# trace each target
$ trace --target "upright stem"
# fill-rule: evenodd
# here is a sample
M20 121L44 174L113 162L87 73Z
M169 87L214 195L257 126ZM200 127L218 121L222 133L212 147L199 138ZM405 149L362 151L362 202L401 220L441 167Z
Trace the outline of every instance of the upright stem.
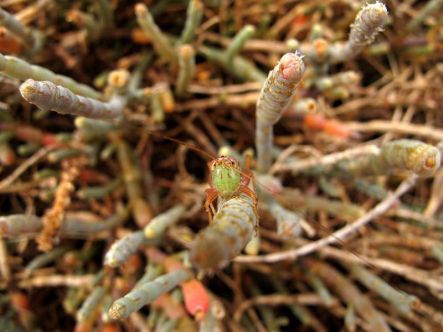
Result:
M180 40L180 44L186 44L191 43L194 37L196 30L200 24L203 16L203 3L199 0L190 0L187 10L187 15L185 24Z
M176 66L178 62L176 54L174 49L167 38L156 24L151 14L146 6L142 3L138 3L135 7L135 12L137 17L137 21L140 26L143 30L148 36L152 42L154 47L159 55L163 56L171 63Z
M255 31L255 27L251 25L246 25L242 30L238 32L227 49L226 52L227 62L231 64L234 58L240 51L248 40L254 35Z
M194 74L195 68L195 53L193 47L190 45L184 45L179 48L178 52L179 60L179 73L177 79L176 87L176 91L177 95L182 96L186 93L189 84Z
M117 156L123 173L123 177L130 206L135 220L139 227L143 227L148 224L152 217L152 210L144 198L143 191L141 184L141 173L139 167L135 164L132 152L126 142L121 138L116 135L112 137L117 149Z
M383 28L387 22L389 17L386 6L382 3L377 1L376 3L365 5L358 13L353 24L351 25L351 29L348 40L344 45L337 44L330 48L331 56L334 60L331 62L344 61L348 60L359 54L367 45L371 44L377 35Z
M304 70L304 64L300 55L296 53L287 53L281 58L279 62L269 74L264 84L257 102L256 117L256 135L257 161L258 171L262 173L267 172L271 164L271 154L273 143L273 126L277 123L286 107L289 103L296 87L301 80Z

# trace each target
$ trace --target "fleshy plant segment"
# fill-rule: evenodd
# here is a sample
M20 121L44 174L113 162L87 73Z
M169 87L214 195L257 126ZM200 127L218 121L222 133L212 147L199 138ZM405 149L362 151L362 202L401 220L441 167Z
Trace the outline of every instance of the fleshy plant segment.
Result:
M273 127L281 117L284 110L289 104L297 86L301 81L305 67L302 59L302 55L297 53L287 53L282 57L277 65L269 74L262 88L257 102L256 115L256 135L257 163L258 171L264 173L269 169L272 160L273 134Z

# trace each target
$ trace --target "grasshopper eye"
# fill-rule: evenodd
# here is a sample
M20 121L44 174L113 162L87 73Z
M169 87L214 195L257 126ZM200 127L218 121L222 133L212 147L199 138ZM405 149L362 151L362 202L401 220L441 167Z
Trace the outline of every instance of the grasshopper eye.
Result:
M432 156L428 158L427 158L425 162L425 167L429 169L431 169L435 167L437 163L436 160L437 159L433 156Z

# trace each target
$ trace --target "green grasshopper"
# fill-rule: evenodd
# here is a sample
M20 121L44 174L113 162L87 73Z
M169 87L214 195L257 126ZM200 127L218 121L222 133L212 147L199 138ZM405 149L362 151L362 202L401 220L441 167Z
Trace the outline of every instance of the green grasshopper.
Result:
M245 194L253 200L255 213L258 221L257 204L258 200L255 191L248 186L250 181L253 176L250 170L250 163L249 158L246 158L246 171L242 172L239 163L235 158L228 156L222 156L209 162L208 166L210 174L209 175L208 181L210 188L206 189L206 194L205 209L208 214L209 220L211 223L215 212L213 205L214 200L218 197L222 198L224 200L228 200L241 193Z

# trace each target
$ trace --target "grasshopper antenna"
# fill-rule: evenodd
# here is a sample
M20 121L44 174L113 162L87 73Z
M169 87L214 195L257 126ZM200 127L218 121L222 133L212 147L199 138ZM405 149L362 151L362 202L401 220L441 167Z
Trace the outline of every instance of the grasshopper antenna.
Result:
M151 135L156 137L165 139L173 142L187 147L190 149L200 153L209 159L214 159L217 158L213 156L195 145L185 142L167 135L161 134L158 133L151 130L147 130Z

